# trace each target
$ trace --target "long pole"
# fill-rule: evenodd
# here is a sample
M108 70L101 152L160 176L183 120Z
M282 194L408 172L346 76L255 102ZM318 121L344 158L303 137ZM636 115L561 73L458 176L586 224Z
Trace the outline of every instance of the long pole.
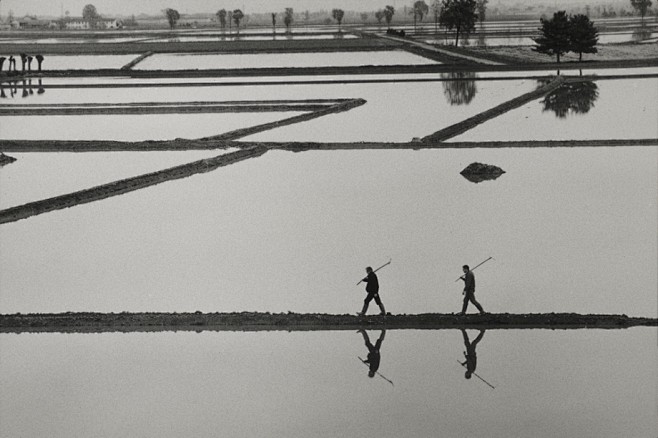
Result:
M490 257L488 258L471 269L469 270L471 271L475 270L478 267L490 260L494 258L492 257ZM461 275L455 282L459 281L462 277Z
M376 272L386 266L390 264L392 260L393 259L389 259L389 261L383 265L373 271L373 273ZM362 281L363 283L363 279L362 279L356 284L359 285Z
M474 372L471 373L481 380L486 384L493 389L495 389L495 387L489 383L477 374ZM461 362L458 359L457 362L461 365L465 367L465 365Z
M376 372L377 376L378 375L388 382L392 385L394 386L393 382L389 379L387 378L377 371ZM369 365L365 360L360 357L358 357L365 365L369 367Z

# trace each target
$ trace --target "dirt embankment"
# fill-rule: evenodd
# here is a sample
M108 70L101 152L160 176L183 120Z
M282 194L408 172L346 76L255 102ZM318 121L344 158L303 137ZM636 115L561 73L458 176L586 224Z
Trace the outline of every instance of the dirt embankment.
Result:
M232 313L75 313L70 312L58 314L28 314L0 315L0 332L9 333L34 332L79 332L83 333L149 331L236 331L259 330L347 330L367 328L372 329L440 329L463 328L512 329L564 329L587 328L614 329L638 326L658 326L658 319L630 317L623 315L585 315L570 313L528 314L504 314L466 315L429 313L413 315L363 316L326 314L270 313L248 312Z

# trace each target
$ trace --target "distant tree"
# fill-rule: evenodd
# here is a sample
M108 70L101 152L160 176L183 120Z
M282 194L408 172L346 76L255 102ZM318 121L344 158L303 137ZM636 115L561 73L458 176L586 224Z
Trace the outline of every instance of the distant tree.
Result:
M100 17L95 6L92 4L88 4L83 7L82 14L83 20L89 22L91 27L96 27L98 21Z
M165 15L167 19L171 29L173 29L180 18L180 15L178 11L174 9L168 8L165 11Z
M89 21L98 19L100 17L95 6L92 4L88 4L86 5L85 5L82 11L82 18Z
M429 8L427 4L422 0L419 0L414 3L413 8L414 15L418 17L419 21L423 22L422 21L425 15L429 14Z
M333 9L332 12L332 18L336 20L338 23L340 29L344 15L344 11L341 9Z
M476 0L476 8L481 29L483 26L483 22L485 21L486 13L486 6L488 2L488 0Z
M442 4L441 0L434 0L432 4L431 8L433 12L433 15L435 27L435 33L439 32L438 31L438 26L440 14L441 12Z
M244 16L243 12L239 9L235 9L232 14L232 18L236 25L237 31L238 35L239 34L240 28L240 22L244 17Z
M275 13L271 13L272 22L273 28L273 32L276 32L276 18L277 14Z
M598 51L596 46L598 42L598 32L593 23L586 15L578 14L569 18L569 31L570 51L579 54L579 62L582 61L582 53L597 53Z
M387 25L390 26L393 17L395 12L395 8L393 6L387 5L383 11Z
M285 8L284 19L284 23L287 29L287 31L290 31L290 27L293 22L294 17L294 13L293 8Z
M644 18L647 12L648 8L652 5L652 1L650 0L630 0L631 5L641 16L643 26L644 24Z
M364 23L367 21L369 15L367 15L369 14L364 12L360 14L361 21Z
M216 14L218 18L220 25L220 26L223 30L226 26L226 22L227 12L225 9L220 9Z
M531 50L551 56L556 55L558 64L560 61L560 56L570 51L570 26L569 19L565 11L559 11L554 14L552 19L540 19L541 25L539 29L541 35L533 39L536 44Z
M382 10L378 10L374 15L379 25L382 21L384 17L384 11Z
M477 18L476 9L476 0L443 0L441 13L439 19L439 23L444 26L449 30L455 29L456 37L455 45L457 46L460 34L469 35L474 29Z

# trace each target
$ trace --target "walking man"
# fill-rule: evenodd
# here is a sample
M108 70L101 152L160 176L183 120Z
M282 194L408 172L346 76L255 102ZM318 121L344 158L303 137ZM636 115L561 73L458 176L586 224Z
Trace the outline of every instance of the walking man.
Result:
M378 293L379 289L378 279L375 273L370 266L366 268L367 276L362 281L367 283L366 288L367 295L364 301L364 304L361 312L358 312L358 315L363 316L366 314L370 301L374 299L377 305L379 306L382 316L386 316L386 311Z
M464 281L465 285L463 293L464 297L462 309L461 313L458 315L464 315L466 311L469 301L473 303L479 311L481 315L485 313L485 312L480 304L476 300L474 295L475 291L475 280L473 272L470 269L468 265L464 265L463 268L464 275L460 279Z

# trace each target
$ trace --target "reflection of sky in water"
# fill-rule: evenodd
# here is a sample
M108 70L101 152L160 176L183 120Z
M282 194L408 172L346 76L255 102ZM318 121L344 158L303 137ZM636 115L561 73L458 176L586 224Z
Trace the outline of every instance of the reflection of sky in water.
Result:
M2 289L0 305L4 312L116 311L238 311L245 310L350 313L360 309L364 288L355 286L367 265L378 265L392 257L393 263L380 273L381 294L388 311L396 313L457 312L461 304L461 287L455 281L464 262L474 265L492 255L496 259L477 270L478 300L491 312L559 312L649 314L656 308L657 201L656 147L611 148L384 151L272 152L231 166L116 197L0 226ZM1 175L17 187L27 185L39 200L38 187L59 184L65 157L54 159L51 153L18 154L19 161L3 168ZM120 175L126 160L91 153L86 167L70 167L66 178L85 188L101 179L89 173ZM458 173L473 161L497 165L507 172L494 182L470 183ZM27 159L32 169L39 169L37 185L33 174L19 178L10 169Z
M78 70L103 69L119 69L133 60L139 55L45 55L42 67L45 70L65 70L69 69ZM33 68L36 66L33 63Z
M579 140L615 138L621 139L630 138L658 138L658 109L655 104L658 99L658 89L655 78L626 80L604 80L595 82L598 91L597 98L591 102L591 107L586 114L573 114L564 118L557 118L555 112L546 109L542 102L543 98L526 104L522 107L511 111L482 124L449 141L517 140L564 140L575 139Z
M363 65L434 64L440 63L403 51L399 51L306 53L288 53L283 56L278 54L156 54L148 57L136 65L133 69L140 70L170 70L195 68L200 69L210 69L285 67L355 66Z
M366 367L358 361L368 353L361 336L353 332L262 332L144 333L88 335L41 334L37 335L0 335L3 359L0 363L0 404L5 436L129 436L152 437L207 436L231 436L305 438L310 436L391 437L467 436L499 438L518 437L651 437L658 433L655 421L655 359L656 331L652 327L623 330L488 330L477 346L477 374L495 386L492 390L476 377L465 379L462 366L464 345L460 330L388 331L381 346L380 374L395 384L391 385L378 375L369 379ZM381 332L369 331L373 344ZM479 333L469 329L470 340Z

